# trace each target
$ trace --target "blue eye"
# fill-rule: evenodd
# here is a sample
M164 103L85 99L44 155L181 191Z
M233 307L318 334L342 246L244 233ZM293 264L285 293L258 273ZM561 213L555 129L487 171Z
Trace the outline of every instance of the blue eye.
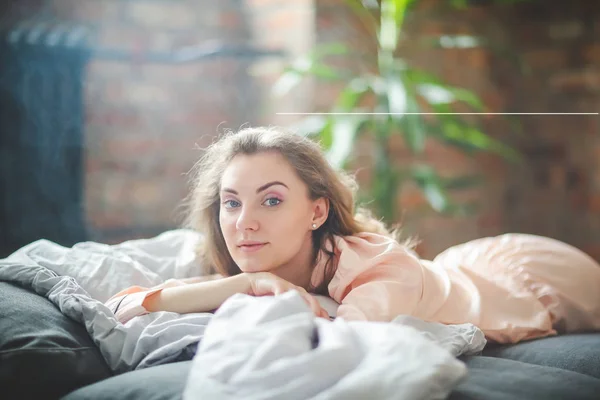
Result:
M227 200L222 203L226 206L224 207L229 209L232 208L236 208L240 206L240 203L234 200Z
M268 198L263 204L264 204L270 207L276 206L280 204L281 202L281 200L277 198L273 197L272 198Z

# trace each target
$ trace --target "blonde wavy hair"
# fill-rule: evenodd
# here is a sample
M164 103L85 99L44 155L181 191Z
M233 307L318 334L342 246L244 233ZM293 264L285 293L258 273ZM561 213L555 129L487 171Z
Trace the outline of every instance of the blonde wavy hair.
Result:
M232 276L242 272L229 254L219 223L221 179L225 169L231 160L238 154L251 155L267 152L276 152L282 155L296 171L298 176L306 184L311 199L325 198L329 200L330 207L328 217L324 224L312 233L313 262L322 252L328 258L322 283L318 287L310 288L312 292L327 295L327 287L335 271L333 259L335 248L328 250L327 243L335 246L334 236L348 236L363 232L372 232L394 237L395 232L390 232L382 222L372 217L368 210L355 206L356 182L350 175L333 169L326 159L319 145L314 141L301 135L276 128L244 128L237 132L226 132L207 148L192 170L191 190L187 203L188 211L187 226L203 234L204 238L197 251L206 273L218 273L224 276Z

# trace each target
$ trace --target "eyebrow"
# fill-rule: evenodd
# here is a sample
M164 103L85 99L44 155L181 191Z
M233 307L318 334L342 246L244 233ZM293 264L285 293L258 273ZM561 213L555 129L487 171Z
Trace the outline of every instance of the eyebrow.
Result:
M280 185L286 187L288 190L289 188L287 185L282 182L278 181L274 181L267 183L259 187L256 191L257 194L275 185ZM238 193L236 190L229 188L223 188L222 191L238 195Z

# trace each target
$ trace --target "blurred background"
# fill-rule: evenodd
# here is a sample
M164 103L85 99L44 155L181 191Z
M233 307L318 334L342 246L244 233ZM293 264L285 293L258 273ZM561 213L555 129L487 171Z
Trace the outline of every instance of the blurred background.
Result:
M554 237L579 247L600 261L600 96L600 0L552 2L541 0L286 0L8 0L0 4L0 258L41 237L67 246L86 240L110 243L152 236L181 225L181 203L188 190L188 171L219 132L244 126L275 125L292 128L321 142L331 163L355 174L361 185L360 201L390 225L401 223L405 234L419 238L418 253L429 258L451 245L484 236L510 232L524 232Z

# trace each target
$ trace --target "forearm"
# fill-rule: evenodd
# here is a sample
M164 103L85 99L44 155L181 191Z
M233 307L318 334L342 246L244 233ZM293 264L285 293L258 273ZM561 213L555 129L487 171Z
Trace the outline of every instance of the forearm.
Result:
M219 274L212 274L214 275L209 275L180 279L179 281L186 284L196 283L210 281L220 279L224 278L223 277L223 276Z
M243 274L234 276L221 279L188 284L174 287L168 287L153 295L145 299L143 306L148 312L165 311L180 313L208 312L216 309L222 305L225 300L237 293L247 293L251 287L248 278Z

